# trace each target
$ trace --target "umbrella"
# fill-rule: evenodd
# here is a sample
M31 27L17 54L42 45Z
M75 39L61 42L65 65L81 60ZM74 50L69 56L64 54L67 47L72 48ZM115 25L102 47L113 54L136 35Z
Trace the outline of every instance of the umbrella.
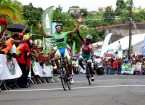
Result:
M25 27L25 25L19 24L10 24L7 29L8 31L15 32L22 32ZM31 29L27 27L26 31L25 31L27 34L30 30Z
M105 54L105 58L106 57L114 58L115 56L112 54Z

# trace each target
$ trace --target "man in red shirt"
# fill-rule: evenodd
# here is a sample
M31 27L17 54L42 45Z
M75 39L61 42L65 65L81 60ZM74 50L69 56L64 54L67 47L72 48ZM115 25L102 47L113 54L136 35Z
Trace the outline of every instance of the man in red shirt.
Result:
M113 63L113 74L117 75L115 74L117 74L118 66L118 60L116 58L115 61Z
M27 88L27 78L28 76L31 63L30 56L31 54L29 46L27 43L28 42L25 42L21 44L17 47L17 52L18 50L21 54L21 55L18 59L17 57L17 61L22 71L22 75L18 80L18 85L23 88ZM23 39L27 39L29 37L25 35L24 34Z

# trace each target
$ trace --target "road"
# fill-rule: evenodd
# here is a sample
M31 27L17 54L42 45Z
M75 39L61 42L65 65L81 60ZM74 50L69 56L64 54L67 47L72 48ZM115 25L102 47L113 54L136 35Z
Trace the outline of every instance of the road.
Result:
M59 81L55 83L41 84L32 85L30 88L24 89L16 89L8 91L2 91L0 94L0 105L144 105L145 103L145 76L122 75L111 75L95 76L95 81L93 81L91 86L89 86L86 79L84 74L79 74L81 75L76 75L74 76L75 82L72 86L72 90L63 91L63 90ZM56 79L58 79L57 76Z

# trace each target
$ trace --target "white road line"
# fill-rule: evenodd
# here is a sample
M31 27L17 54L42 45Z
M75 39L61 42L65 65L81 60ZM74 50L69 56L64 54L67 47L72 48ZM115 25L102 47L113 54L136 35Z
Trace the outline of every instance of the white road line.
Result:
M88 89L101 88L108 88L112 87L110 88L114 87L112 88L119 87L145 87L145 85L111 85L109 86L96 86L82 87L75 87L71 88L74 90L81 89ZM52 89L34 89L20 90L8 90L5 92L29 92L32 91L30 92L35 91L51 91L60 90L64 90L61 88L54 88Z
M116 80L114 81L123 80L140 80L140 79L133 79L127 78L129 79L112 79L100 80L94 80L97 81L113 81ZM79 82L77 83L82 82L86 82L88 80L85 80L81 81L75 81L76 83ZM142 80L145 80L145 79L141 79Z

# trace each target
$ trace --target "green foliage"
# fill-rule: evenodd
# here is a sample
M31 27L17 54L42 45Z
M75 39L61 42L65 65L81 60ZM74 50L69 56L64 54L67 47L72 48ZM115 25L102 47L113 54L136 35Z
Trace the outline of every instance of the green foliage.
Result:
M2 17L6 19L7 21L8 19L8 23L22 23L23 22L22 13L22 4L20 2L13 0L0 0L0 17Z
M115 20L115 14L113 10L111 9L113 8L108 6L106 10L103 15L104 21L110 24L110 25L113 24L114 24Z
M133 15L133 20L136 22L140 22L145 21L145 10L141 10L140 12L134 12Z
M115 11L117 16L122 14L122 10L126 9L126 2L125 4L124 0L117 0L116 3L116 10Z
M37 27L37 22L41 20L41 15L43 11L43 10L44 9L40 8L33 7L32 3L28 4L30 5L24 5L23 8L23 16L26 22L26 24L30 25L29 26L33 25L33 30L32 28L33 32L33 33L38 34L40 34L40 32ZM40 36L36 36L36 38L38 37Z

